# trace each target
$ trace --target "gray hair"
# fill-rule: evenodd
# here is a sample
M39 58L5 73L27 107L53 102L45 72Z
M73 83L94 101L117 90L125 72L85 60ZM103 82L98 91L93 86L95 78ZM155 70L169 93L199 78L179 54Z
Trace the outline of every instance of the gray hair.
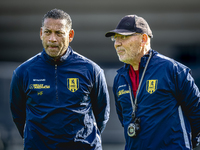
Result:
M67 22L67 24L69 31L72 27L72 21L70 15L62 10L58 9L54 8L56 9L53 9L47 12L44 16L42 20L42 26L44 26L44 22L46 18L61 19L65 19Z

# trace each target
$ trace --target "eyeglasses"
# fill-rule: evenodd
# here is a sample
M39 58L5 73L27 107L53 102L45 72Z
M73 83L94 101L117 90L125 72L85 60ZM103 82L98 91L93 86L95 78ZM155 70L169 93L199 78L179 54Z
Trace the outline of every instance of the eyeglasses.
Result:
M126 40L128 37L138 35L141 33L134 33L136 34L128 35L124 35L116 34L113 36L111 36L111 41L115 42L117 39L122 40Z

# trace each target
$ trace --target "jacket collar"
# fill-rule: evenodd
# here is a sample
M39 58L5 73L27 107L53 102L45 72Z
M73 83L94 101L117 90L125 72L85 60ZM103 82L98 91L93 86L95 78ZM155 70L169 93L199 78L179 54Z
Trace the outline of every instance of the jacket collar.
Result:
M59 60L55 61L54 58L49 56L46 52L44 48L43 49L42 54L42 58L47 62L53 65L57 64L61 64L65 62L69 56L72 51L72 48L69 46L66 53L62 56Z

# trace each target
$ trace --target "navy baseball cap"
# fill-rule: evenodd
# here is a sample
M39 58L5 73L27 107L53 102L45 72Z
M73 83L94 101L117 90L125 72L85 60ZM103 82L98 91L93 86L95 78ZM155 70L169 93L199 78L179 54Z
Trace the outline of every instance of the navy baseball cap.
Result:
M135 33L144 33L142 34L146 33L149 37L153 38L153 35L151 30L148 24L143 18L136 15L128 15L124 17L121 20L118 24L116 28L116 29L110 31L105 34L106 37L110 37L116 34L117 32L117 34L126 35L131 35Z

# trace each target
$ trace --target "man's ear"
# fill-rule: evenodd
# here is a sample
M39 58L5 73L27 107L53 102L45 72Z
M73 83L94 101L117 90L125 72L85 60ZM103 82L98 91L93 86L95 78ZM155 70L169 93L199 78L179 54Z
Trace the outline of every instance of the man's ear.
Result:
M141 46L143 46L147 43L148 39L148 35L147 34L143 34L142 37L142 41Z
M40 38L42 41L42 28L41 26L40 33Z
M71 29L69 33L69 42L73 42L72 41L74 37L75 33L73 29Z

